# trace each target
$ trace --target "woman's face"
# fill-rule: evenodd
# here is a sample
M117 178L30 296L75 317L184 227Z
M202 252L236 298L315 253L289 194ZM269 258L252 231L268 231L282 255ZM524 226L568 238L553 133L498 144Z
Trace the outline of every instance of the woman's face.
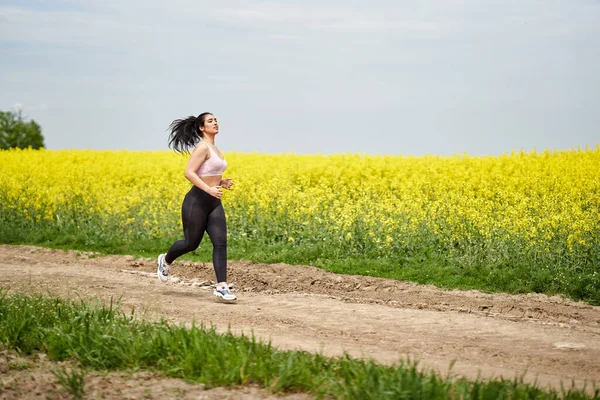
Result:
M211 135L215 135L219 133L218 132L219 128L217 120L215 116L211 114L209 114L205 117L204 122L204 126L200 128L203 133L207 133Z

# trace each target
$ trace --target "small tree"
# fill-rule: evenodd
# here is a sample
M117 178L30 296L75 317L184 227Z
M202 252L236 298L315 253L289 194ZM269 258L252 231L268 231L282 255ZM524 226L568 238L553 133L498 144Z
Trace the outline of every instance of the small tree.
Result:
M24 122L20 109L17 113L9 111L0 111L0 149L4 150L12 148L26 148L31 147L37 149L44 147L44 139L42 135L40 125L34 121Z

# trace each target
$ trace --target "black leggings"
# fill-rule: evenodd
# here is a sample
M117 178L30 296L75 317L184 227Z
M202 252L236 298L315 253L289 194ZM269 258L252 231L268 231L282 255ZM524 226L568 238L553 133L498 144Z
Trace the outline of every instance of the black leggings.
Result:
M186 195L182 205L182 218L184 234L184 240L179 240L172 245L165 257L165 261L170 264L177 258L186 253L193 251L198 248L201 242L205 231L207 232L213 245L213 263L216 275L217 282L226 282L227 276L227 239L226 220L224 210L220 199L215 198L194 185Z

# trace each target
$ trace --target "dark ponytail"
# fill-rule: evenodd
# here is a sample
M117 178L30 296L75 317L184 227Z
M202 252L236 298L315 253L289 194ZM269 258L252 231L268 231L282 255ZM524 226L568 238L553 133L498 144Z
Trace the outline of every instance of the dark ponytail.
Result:
M178 153L189 153L189 149L194 147L202 138L203 135L199 128L204 126L204 122L207 115L212 115L212 113L204 112L197 117L193 116L190 116L184 119L176 119L168 126L171 131L169 138L169 148L171 148Z

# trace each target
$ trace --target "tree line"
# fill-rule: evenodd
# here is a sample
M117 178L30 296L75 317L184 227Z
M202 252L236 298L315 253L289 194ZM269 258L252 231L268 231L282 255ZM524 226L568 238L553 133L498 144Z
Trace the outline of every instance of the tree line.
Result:
M21 110L15 112L9 111L0 111L0 150L6 150L12 148L26 148L30 147L34 149L39 149L44 147L44 139L42 134L40 125L33 120L27 121L23 118Z

